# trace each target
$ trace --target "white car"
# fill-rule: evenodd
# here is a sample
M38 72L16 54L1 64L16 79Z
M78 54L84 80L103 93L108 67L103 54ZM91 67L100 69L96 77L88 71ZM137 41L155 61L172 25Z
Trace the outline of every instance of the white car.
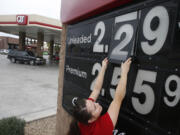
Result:
M0 49L0 54L5 54L6 56L9 52L9 50L7 49Z

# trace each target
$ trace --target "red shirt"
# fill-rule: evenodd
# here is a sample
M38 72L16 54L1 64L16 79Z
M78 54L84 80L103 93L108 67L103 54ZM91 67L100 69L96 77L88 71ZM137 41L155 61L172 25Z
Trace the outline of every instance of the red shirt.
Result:
M83 124L79 122L78 124L81 132L81 135L112 135L113 133L113 127L114 129L112 121L107 111L106 113L98 118L95 122L91 123L90 123L87 125Z

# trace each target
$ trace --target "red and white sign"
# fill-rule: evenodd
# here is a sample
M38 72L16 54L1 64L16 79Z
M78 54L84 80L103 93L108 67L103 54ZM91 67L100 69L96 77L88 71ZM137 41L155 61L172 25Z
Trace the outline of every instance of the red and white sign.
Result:
M28 17L27 15L17 15L16 18L16 23L20 25L27 25Z
M133 0L71 0L62 0L61 9L61 19L62 23L66 23L68 24L72 22L75 22L86 19L89 17L99 14L105 11L107 11L114 8L127 3Z

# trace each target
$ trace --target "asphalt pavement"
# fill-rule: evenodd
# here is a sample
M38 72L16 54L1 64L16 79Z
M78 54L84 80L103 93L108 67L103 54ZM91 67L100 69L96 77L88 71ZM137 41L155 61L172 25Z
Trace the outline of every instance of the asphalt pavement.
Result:
M16 63L12 63L8 60L6 55L0 55L0 119L13 116L17 116L17 117L25 119L26 121L30 121L53 115L55 115L57 110L57 104L58 84L58 65L56 64L49 64L38 66L33 66L25 64Z

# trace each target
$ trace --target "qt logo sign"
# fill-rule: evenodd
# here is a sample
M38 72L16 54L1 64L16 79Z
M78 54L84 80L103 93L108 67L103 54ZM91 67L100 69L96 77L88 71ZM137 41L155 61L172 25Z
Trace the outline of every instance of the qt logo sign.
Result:
M28 16L26 15L18 15L17 14L16 19L17 24L22 25L27 25Z

